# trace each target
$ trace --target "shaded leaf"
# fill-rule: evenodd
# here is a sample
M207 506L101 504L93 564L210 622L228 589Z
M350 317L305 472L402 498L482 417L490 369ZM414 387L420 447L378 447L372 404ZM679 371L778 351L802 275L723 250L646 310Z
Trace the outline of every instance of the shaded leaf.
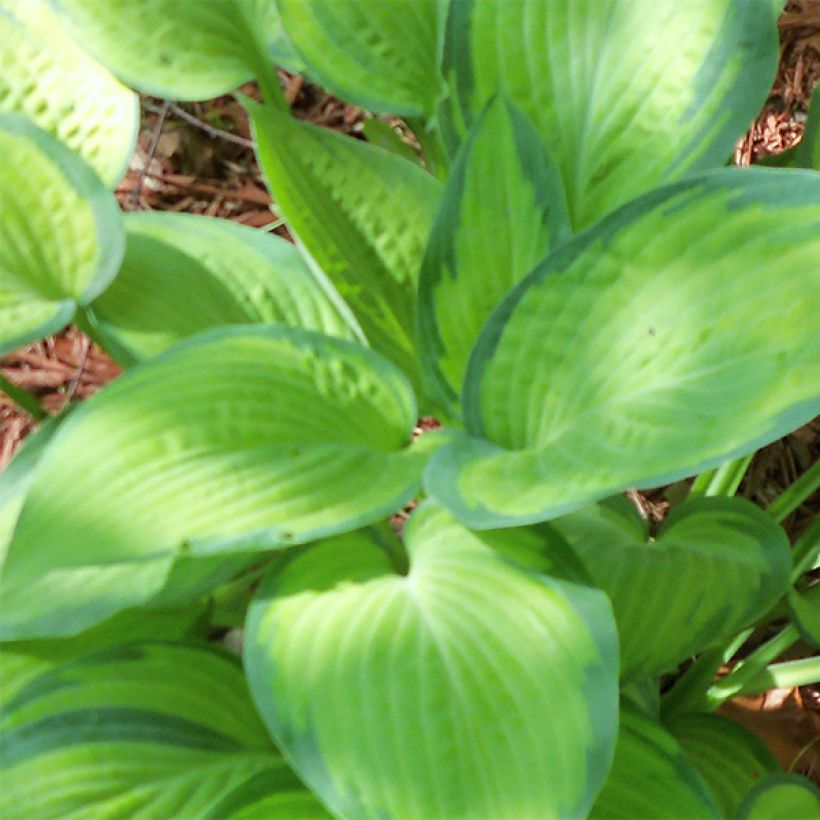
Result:
M563 573L562 552L536 531L518 529L480 535L465 529L438 507L428 504L413 513L403 535L410 558L407 570L398 544L379 531L360 531L312 545L273 569L250 607L244 655L252 693L270 731L302 777L337 815L360 817L584 817L606 773L615 738L617 660L614 628L606 598L591 588L544 575L546 571ZM521 568L525 554L531 569Z
M778 773L758 784L750 791L739 810L738 817L744 820L793 820L797 818L804 820L815 820L820 817L820 791L809 779L794 774Z
M820 411L820 327L814 318L820 307L820 177L812 172L762 169L725 169L663 188L631 204L553 253L508 296L485 324L471 359L462 398L467 435L438 453L427 474L428 490L470 526L482 528L545 520L627 488L660 486L750 452L800 426Z
M225 580L223 560L240 570L254 560L254 552L287 546L360 526L383 517L404 505L417 488L421 469L437 438L428 434L416 445L408 447L417 415L413 396L404 378L379 356L356 345L309 332L276 326L226 328L199 336L134 369L78 408L62 427L42 459L13 536L2 579L3 606L0 619L4 639L72 634L128 607L144 603L164 587L177 562L197 562L194 579L176 577L187 597L203 592L201 581L215 573L216 583Z

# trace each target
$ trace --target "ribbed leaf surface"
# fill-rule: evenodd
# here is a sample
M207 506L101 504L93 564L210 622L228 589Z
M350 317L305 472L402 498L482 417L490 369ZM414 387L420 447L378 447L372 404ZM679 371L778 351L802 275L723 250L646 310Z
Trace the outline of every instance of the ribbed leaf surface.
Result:
M768 774L779 771L779 763L762 741L737 723L717 715L705 714L692 714L679 716L667 727L681 745L688 759L692 762L708 785L723 817L736 817L740 804L750 789Z
M5 820L39 817L209 817L252 783L264 784L266 818L322 817L325 813L272 747L250 701L242 671L235 659L206 645L135 644L110 648L49 670L25 685L0 713L4 742L0 753ZM221 811L213 816L233 816L233 812Z
M695 170L722 166L766 99L778 62L775 3L748 0L701 0L695 3L658 3L653 0L551 0L547 2L510 2L506 0L461 0L451 3L443 69L452 87L451 119L471 123L491 96L502 90L532 118L563 171L574 227L584 228L618 206L660 184Z
M87 55L64 31L61 23L44 0L0 0L0 110L22 114L59 139L89 163L107 186L112 187L119 181L132 152L136 138L139 114L137 96L121 84L101 65Z
M18 115L0 113L0 192L0 354L58 330L69 322L78 304L85 305L105 288L116 273L122 254L124 242L119 209L113 195L105 189L93 171L78 157L53 137Z
M817 820L820 816L820 790L807 778L793 774L779 773L771 776L754 787L744 801L737 816L743 820L793 820L797 818L804 820Z
M665 729L630 706L623 706L620 717L620 727L614 760L606 782L590 814L591 818L634 820L638 818L667 818L671 820L690 820L694 818L716 818L720 815L707 787L674 738Z
M283 23L291 41L304 60L309 75L339 96L369 110L402 115L432 115L442 83L438 68L439 14L440 0L392 0L386 4L383 0L277 0Z
M791 564L789 543L784 531L764 512L743 498L697 498L674 510L661 527L657 537L648 541L640 532L641 520L626 499L617 498L553 521L553 525L571 542L596 585L605 590L613 603L620 634L622 677L632 678L669 671L688 656L723 638L735 633L764 614L782 597L788 587Z
M153 95L181 100L205 99L229 92L259 74L259 64L281 53L281 25L273 0L209 0L202 2L177 0L52 0L70 31L80 44L130 86Z
M569 236L569 224L561 175L529 121L503 98L495 98L477 122L452 168L431 233L421 273L419 288L419 345L425 374L439 403L453 411L457 402L469 356L482 325L504 295L556 246Z
M224 325L281 322L285 324L348 339L356 338L349 312L330 283L307 268L292 244L281 238L220 219L184 214L147 212L128 214L124 219L127 240L124 261L114 282L92 307L106 337L113 337L128 355L139 359L154 356L182 339L206 329Z
M439 453L429 473L429 491L472 527L489 527L548 519L625 488L657 486L719 464L730 457L749 452L803 424L820 411L820 201L820 176L809 171L726 169L658 190L636 201L550 255L494 312L479 337L466 377L462 403L469 436Z
M408 447L416 417L415 401L405 379L378 355L348 342L282 327L226 329L185 341L159 358L135 368L78 409L61 428L40 463L14 533L2 580L4 600L0 622L5 639L71 634L128 607L143 603L162 588L175 561L212 561L201 566L205 579L227 560L248 563L254 551L286 546L367 524L401 507L413 495L434 436Z
M413 514L404 533L410 565L405 575L403 558L382 532L361 531L315 544L275 569L262 586L249 611L244 655L252 693L271 733L299 773L335 814L354 817L584 817L607 771L615 738L617 661L614 628L605 597L590 588L544 575L543 570L562 571L560 551L531 531L519 529L478 535L465 529L440 508L428 504ZM522 569L520 555L530 555L530 569Z
M278 206L310 259L327 275L354 312L370 343L417 382L418 364L415 349L415 294L427 236L440 195L440 184L416 165L377 147L330 131L294 121L288 116L248 102L260 162Z

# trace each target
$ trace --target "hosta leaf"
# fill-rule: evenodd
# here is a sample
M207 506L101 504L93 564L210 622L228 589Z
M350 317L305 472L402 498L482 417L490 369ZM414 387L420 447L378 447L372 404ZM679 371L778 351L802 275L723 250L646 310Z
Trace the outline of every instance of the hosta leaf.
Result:
M780 599L788 587L791 564L789 543L784 531L764 512L743 498L697 498L674 510L661 527L656 538L649 540L639 532L640 519L626 500L618 497L551 522L570 542L583 561L594 583L607 593L613 604L620 635L622 676L632 678L669 671L688 656L725 637L730 636L763 615Z
M457 401L469 356L481 326L504 295L546 255L548 248L560 244L570 233L561 175L528 120L502 97L493 99L475 126L451 171L430 236L419 283L419 347L431 386L442 406L452 408Z
M479 336L466 378L462 400L468 436L439 452L428 473L428 489L469 525L481 528L545 520L626 488L662 485L756 449L808 421L820 411L820 327L815 318L820 308L820 175L808 171L727 168L661 189L636 201L550 255L493 313Z
M754 787L747 796L740 808L737 816L743 820L793 820L798 817L802 820L817 820L820 816L820 790L807 778L793 774L779 773L771 776Z
M233 658L208 646L154 643L117 646L59 665L27 683L0 713L5 742L0 752L5 819L40 817L205 817L253 784L262 785L258 798L266 798L266 818L325 817L320 806L294 775L270 743L252 705L241 668Z
M799 586L789 590L787 598L791 619L800 632L804 640L815 648L820 649L820 583L804 589Z
M209 560L202 573L216 571L220 583L222 560L238 561L238 570L258 551L298 543L366 524L399 509L414 493L434 435L408 447L417 415L413 396L404 378L379 356L356 345L309 332L276 326L226 328L199 336L134 369L77 409L61 428L40 463L14 533L3 576L2 636L7 639L72 634L124 608L146 602L163 587L176 561Z
M100 293L115 275L121 258L124 243L120 211L112 194L105 189L93 171L78 157L53 137L18 115L0 113L0 192L0 354L58 330L69 322L78 304L85 305Z
M692 714L679 716L667 727L684 749L685 753L707 783L723 817L736 817L739 805L749 790L767 774L780 770L776 759L762 741L736 722L712 714Z
M317 127L296 122L288 116L246 101L253 125L260 162L277 203L308 257L327 274L356 316L370 343L417 382L418 364L415 349L415 292L429 227L440 196L440 183L417 166L378 147Z
M59 139L89 163L107 186L113 187L121 177L135 144L139 115L137 96L119 82L101 65L89 57L64 31L61 23L44 0L0 0L0 111L20 113Z
M359 817L584 817L607 771L615 738L617 661L614 630L606 598L591 588L544 575L543 570L562 571L560 551L527 529L473 534L435 505L426 505L412 515L404 534L410 569L380 533L361 531L314 544L274 569L250 606L244 655L252 693L272 735L303 778L335 814ZM530 556L531 569L523 569L520 553Z
M441 85L438 56L439 0L396 0L386 3L381 0L277 0L283 23L291 41L304 60L311 77L341 97L369 110L402 115L432 115Z
M196 332L222 325L279 322L344 338L355 338L356 332L348 316L349 312L329 282L308 270L293 245L281 238L220 219L183 214L146 212L125 215L126 253L118 276L106 292L94 303L93 310L104 336L113 337L128 357L149 358Z
M631 706L625 706L621 709L619 734L613 764L605 784L589 816L597 818L633 820L637 818L664 818L685 820L720 817L714 801L698 772L688 760L680 746L669 732Z
M269 61L281 52L281 23L274 3L269 0L208 0L204 3L184 0L52 0L72 34L80 44L130 86L153 95L181 100L205 99L229 92L245 82L270 70Z
M461 0L451 3L443 66L454 96L450 108L455 120L473 121L487 100L500 89L532 119L562 169L575 228L586 227L616 207L663 182L678 178L688 172L723 165L766 99L778 62L776 11L772 3L705 0L695 3L657 3L652 0L555 0L548 2L508 2L504 0Z

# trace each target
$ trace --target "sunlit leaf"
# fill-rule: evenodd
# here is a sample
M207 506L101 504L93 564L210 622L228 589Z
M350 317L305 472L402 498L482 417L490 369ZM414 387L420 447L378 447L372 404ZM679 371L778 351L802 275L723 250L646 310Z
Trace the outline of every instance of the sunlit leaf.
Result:
M0 113L0 192L0 354L59 330L69 322L77 306L87 304L105 288L116 273L122 254L124 242L120 211L112 194L106 190L92 169L60 142L19 115Z
M185 214L148 212L127 214L124 220L127 238L125 256L117 278L92 307L104 337L112 338L130 357L147 358L156 355L182 339L209 328L233 324L282 323L351 340L357 332L348 310L329 282L307 269L293 245L281 238L223 220Z
M21 113L63 142L91 165L106 185L113 187L121 178L136 141L139 113L137 96L121 84L101 65L89 57L65 32L63 26L44 0L0 0L0 111Z
M777 10L772 3L711 0L687 3L646 0L551 0L547 2L510 2L506 0L459 0L451 3L443 67L453 93L448 115L456 124L473 122L490 96L501 90L531 118L557 160L564 177L574 226L582 229L614 208L664 182L674 180L689 172L723 165L765 101L778 65Z
M223 559L242 570L258 551L279 548L361 526L401 508L413 494L435 436L427 435L417 445L409 446L417 416L413 396L405 379L381 357L352 343L280 326L227 328L195 337L129 372L77 409L61 428L41 460L14 533L3 573L0 625L4 639L72 634L128 607L143 604L162 589L178 562L205 561L173 581L189 593L202 591L201 581L215 572L216 583L225 581Z
M304 60L308 73L313 79L343 98L372 111L403 115L432 115L442 83L438 65L440 0L326 0L277 0L283 23L291 41Z
M630 679L670 671L682 660L721 638L729 637L767 613L787 591L792 560L786 534L767 514L743 498L697 498L675 509L666 519L655 537L649 540L645 525L627 500L619 497L581 510L551 522L573 545L595 584L608 593L613 605L620 634L622 675Z
M563 571L562 550L536 531L520 529L478 534L468 531L435 505L426 505L413 514L403 534L410 564L388 531L358 531L310 546L273 570L250 607L244 655L252 693L271 733L301 776L337 815L354 817L584 817L606 774L615 739L617 656L613 622L605 597L594 589L544 574Z
M793 430L820 412L820 211L820 176L810 171L729 169L694 177L641 198L548 256L491 315L477 342L466 377L462 402L468 435L438 453L427 474L428 490L472 527L491 527L545 520L627 488L658 486L691 475L753 450Z
M286 819L327 816L271 744L249 698L241 667L235 659L209 645L156 644L119 645L57 666L26 683L0 713L4 742L0 752L5 820L20 818L93 816L118 817L227 817L264 799L265 817ZM257 792L247 799L249 786Z
M793 774L779 773L771 776L753 788L749 793L740 808L737 816L743 820L793 820L798 817L802 820L817 820L820 816L820 790L807 778Z
M482 325L503 296L545 256L549 248L558 245L570 235L563 184L557 168L528 120L502 97L494 99L478 121L463 147L451 172L432 229L419 283L419 348L431 389L443 407L455 408L469 356Z
M327 275L356 316L370 344L396 364L417 384L419 367L415 347L415 295L427 235L440 195L441 185L417 165L370 144L324 129L298 122L284 114L246 101L252 123L261 165L276 202L308 258Z

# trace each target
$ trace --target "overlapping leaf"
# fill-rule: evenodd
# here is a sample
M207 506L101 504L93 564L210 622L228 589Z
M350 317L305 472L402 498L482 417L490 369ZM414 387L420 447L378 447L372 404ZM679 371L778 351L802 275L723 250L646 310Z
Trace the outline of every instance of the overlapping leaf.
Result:
M4 818L89 816L232 817L262 801L265 818L321 817L326 815L270 743L250 701L241 668L233 658L206 645L148 644L112 647L50 669L24 686L0 713L4 739L1 753Z
M303 59L311 77L341 97L369 110L408 116L431 116L442 84L438 68L440 10L441 0L396 0L386 3L381 0L277 0L283 23L291 41Z
M665 521L656 538L648 540L644 523L626 500L620 497L582 510L552 522L578 552L595 584L607 592L613 604L620 634L622 675L631 678L672 670L683 659L715 641L735 633L764 614L780 599L788 587L791 564L789 545L785 532L764 512L743 498L698 498L676 509Z
M482 330L467 372L462 400L468 436L439 452L428 470L427 488L470 526L483 528L548 519L626 488L656 486L695 473L770 442L807 421L820 411L820 327L815 318L820 308L820 176L807 171L757 169L715 171L657 191L633 203L552 254L498 307Z
M281 25L275 5L271 0L208 0L202 3L182 0L88 0L52 0L72 35L93 55L129 85L147 93L175 99L205 99L223 94L256 77L271 72L271 58L287 57L281 39Z
M121 84L101 65L92 59L65 33L61 24L44 0L0 0L0 111L21 113L79 153L94 169L106 185L113 187L121 177L135 144L139 113L137 96Z
M736 817L740 805L745 796L765 775L779 771L777 760L761 740L737 723L717 715L705 714L680 715L668 727L709 787L723 817Z
M415 349L415 294L428 231L440 196L440 184L416 165L366 143L314 126L295 122L290 117L247 101L258 149L260 163L279 207L309 258L324 271L353 310L370 343L418 383L418 364Z
M662 183L693 171L722 165L765 101L778 63L775 3L704 0L693 4L656 2L649 0L552 0L548 2L509 2L505 0L460 0L451 3L443 67L453 95L449 110L453 121L471 123L491 96L502 90L531 117L563 171L574 227L586 227L616 207Z
M426 436L415 446L408 446L417 416L414 399L405 379L381 357L354 344L313 333L280 327L226 328L183 342L162 356L132 370L77 410L63 425L40 462L14 533L3 575L0 628L5 639L72 634L124 608L145 602L162 589L178 561L204 560L199 581L215 573L221 583L224 560L246 565L256 551L280 547L361 526L399 509L417 489L421 470L436 437ZM191 591L188 578L171 579Z
M820 816L820 790L807 778L792 774L778 773L757 784L749 793L740 808L737 816L743 820L791 820L796 817L805 820L818 820Z
M665 729L630 706L621 709L619 734L613 764L605 784L590 814L592 818L633 820L637 818L716 818L720 815L708 788L675 739Z
M78 305L86 305L105 288L116 273L122 254L124 242L119 209L113 195L105 189L91 168L57 140L19 115L0 113L0 192L0 354L30 341L57 331L69 322Z
M329 282L307 269L292 244L280 238L226 221L185 214L157 213L134 213L125 216L126 250L121 268L110 288L94 303L93 310L105 337L113 338L126 357L146 358L158 354L180 340L199 331L223 325L279 322L344 338L355 339L357 331L347 309Z
M543 259L549 248L560 244L570 233L561 175L526 117L501 97L494 99L477 122L452 169L430 236L419 283L419 345L426 376L437 399L446 408L454 409L472 347L485 320L507 292Z
M477 534L465 529L434 504L414 512L405 531L409 570L399 547L380 531L360 531L312 545L273 570L250 607L244 655L252 693L271 733L306 782L338 815L362 817L584 817L607 771L615 739L617 662L614 629L606 597L590 588L542 574L564 570L560 548L535 531L523 529Z

